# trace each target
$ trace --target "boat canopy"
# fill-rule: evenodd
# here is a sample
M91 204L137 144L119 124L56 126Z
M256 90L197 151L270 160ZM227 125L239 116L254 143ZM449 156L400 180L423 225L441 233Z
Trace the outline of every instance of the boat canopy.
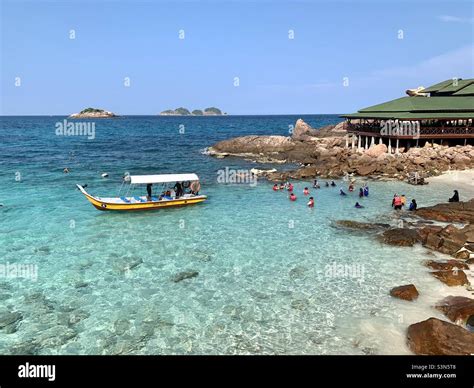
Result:
M150 175L134 175L130 176L130 184L143 184L164 183L171 182L194 181L198 181L199 177L193 173L187 174L172 174Z

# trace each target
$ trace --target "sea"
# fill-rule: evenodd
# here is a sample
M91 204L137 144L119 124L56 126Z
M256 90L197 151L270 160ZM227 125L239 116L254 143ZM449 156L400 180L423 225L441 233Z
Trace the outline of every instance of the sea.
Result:
M433 305L445 295L463 292L461 288L449 288L431 276L422 262L428 259L447 257L420 247L394 247L381 244L373 231L340 229L334 222L341 219L400 225L400 217L391 208L393 193L404 194L422 206L445 202L452 194L453 186L443 183L415 186L396 181L367 181L357 177L355 192L340 197L340 187L347 191L347 179L335 180L336 187L311 188L312 182L294 182L297 201L290 202L286 191L273 192L271 183L264 180L237 182L231 179L218 179L224 172L293 167L263 164L231 157L219 159L207 155L204 149L221 140L244 135L288 135L299 117L315 128L342 121L337 115L286 115L277 116L227 116L205 117L126 116L111 119L69 120L65 116L18 117L0 116L0 354L109 354L411 354L406 344L407 325L433 316L443 318ZM205 203L183 208L127 213L102 212L95 209L77 189L76 184L86 185L91 194L102 197L118 195L125 174L197 173L202 181L202 193L209 196ZM414 303L395 299L388 294L392 287L414 282L421 295ZM358 188L367 182L370 195L360 200L363 209L355 209ZM87 133L63 131L74 121L89 125ZM303 188L309 187L316 207L307 208ZM146 195L145 187L136 187L134 194ZM183 273L190 277L177 282L176 276Z

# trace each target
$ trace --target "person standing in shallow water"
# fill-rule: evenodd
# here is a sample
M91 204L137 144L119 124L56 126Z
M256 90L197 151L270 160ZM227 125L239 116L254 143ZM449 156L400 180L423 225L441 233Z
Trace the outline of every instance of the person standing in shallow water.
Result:
M409 206L409 211L416 211L417 209L417 203L415 199L412 199L412 200Z

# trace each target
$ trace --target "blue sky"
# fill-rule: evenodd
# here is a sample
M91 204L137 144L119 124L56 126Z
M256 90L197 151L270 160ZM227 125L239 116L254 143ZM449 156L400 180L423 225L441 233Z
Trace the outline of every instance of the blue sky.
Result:
M230 1L155 2L113 1L1 1L1 115L36 115L69 114L90 106L103 108L121 114L155 114L165 109L182 106L192 109L216 106L231 114L344 113L402 96L406 88L430 85L453 77L472 78L474 65L474 15L472 2L466 1L331 1L276 1L272 2ZM126 76L130 78L130 87L124 85ZM75 30L75 39L70 39L70 30ZM20 77L21 85L15 86L16 77ZM179 39L180 30L184 30L184 39ZM294 31L294 39L290 39L289 29ZM235 87L235 76L240 84Z

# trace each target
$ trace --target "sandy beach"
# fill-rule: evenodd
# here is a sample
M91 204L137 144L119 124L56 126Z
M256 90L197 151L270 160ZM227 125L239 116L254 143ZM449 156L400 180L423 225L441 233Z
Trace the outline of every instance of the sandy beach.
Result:
M452 187L453 191L455 189L460 192L461 200L466 200L470 199L474 197L474 169L470 169L466 170L450 170L445 172L441 175L435 177L431 177L426 180L432 185L438 186L439 185L446 185Z

